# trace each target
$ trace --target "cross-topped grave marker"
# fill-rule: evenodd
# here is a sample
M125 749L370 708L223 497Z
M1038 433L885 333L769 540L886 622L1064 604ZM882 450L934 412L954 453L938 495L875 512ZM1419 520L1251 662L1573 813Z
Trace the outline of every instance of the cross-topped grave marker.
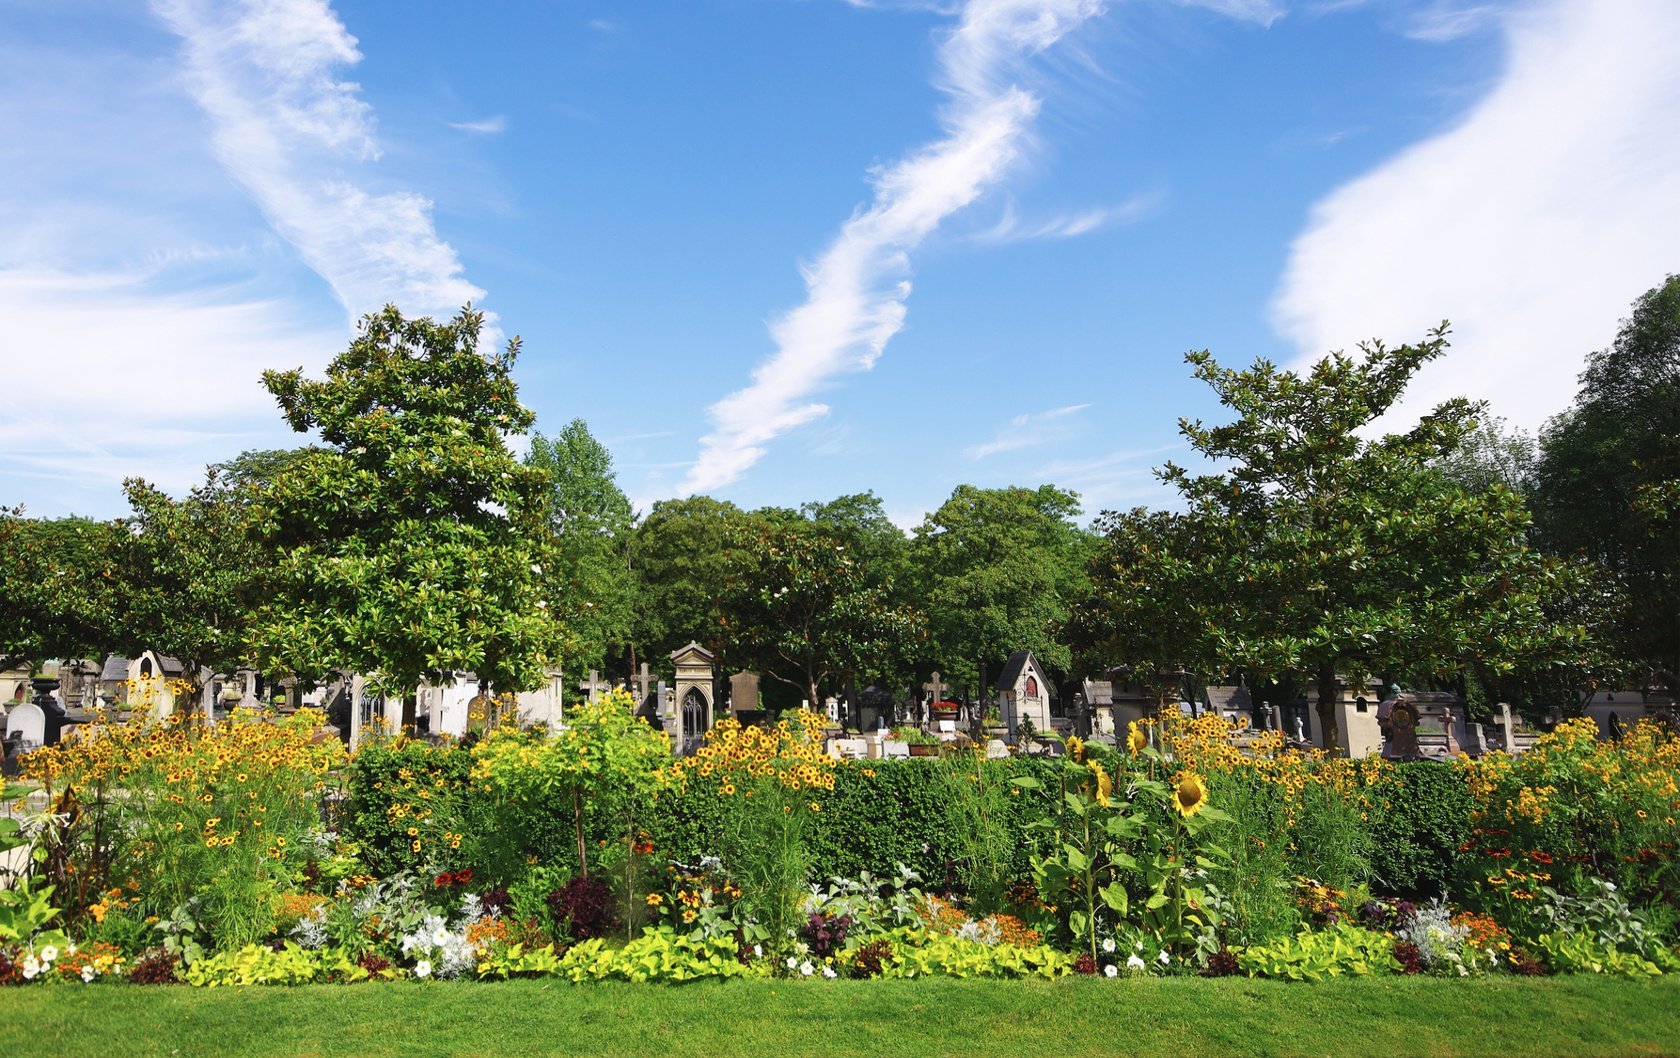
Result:
M649 665L645 661L640 664L639 673L632 678L638 687L637 700L638 705L646 701L656 679L650 672Z
M940 672L934 671L929 682L923 684L923 689L932 695L930 708L937 707L938 703L942 701L945 687L942 681Z
M587 692L590 704L598 701L602 693L611 689L611 684L600 679L598 671L592 668L588 674L588 680L578 683L578 689Z

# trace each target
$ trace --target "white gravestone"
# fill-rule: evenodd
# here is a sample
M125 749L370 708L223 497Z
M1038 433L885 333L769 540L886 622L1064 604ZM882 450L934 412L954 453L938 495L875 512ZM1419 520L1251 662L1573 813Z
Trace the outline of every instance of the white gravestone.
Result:
M15 705L7 716L5 737L9 741L16 735L20 740L20 748L25 750L38 748L44 744L46 720L44 709L32 702L25 701Z

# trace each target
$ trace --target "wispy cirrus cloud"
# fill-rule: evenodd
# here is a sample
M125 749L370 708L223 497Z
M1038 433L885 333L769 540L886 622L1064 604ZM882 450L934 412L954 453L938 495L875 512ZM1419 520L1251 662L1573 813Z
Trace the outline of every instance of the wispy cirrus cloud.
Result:
M182 39L191 93L212 120L214 148L223 165L250 193L272 225L330 286L351 317L392 302L410 313L442 314L483 298L485 292L466 280L457 254L435 231L429 199L410 190L382 189L367 166L379 158L372 108L341 73L361 60L357 42L325 0L154 0L153 11Z
M709 407L712 429L682 487L684 493L715 489L735 480L764 455L768 442L827 413L812 397L839 374L870 369L903 324L909 292L909 254L949 216L974 202L996 184L1018 157L1041 101L1018 81L1029 62L1104 8L1100 0L970 0L938 48L939 82L948 99L941 120L944 136L902 158L875 176L873 203L851 216L825 252L804 271L807 301L770 324L777 351L754 371L752 383Z
M1412 341L1443 317L1454 322L1453 352L1422 370L1407 399L1413 409L1461 394L1492 400L1494 412L1530 429L1569 404L1585 353L1607 346L1632 300L1674 270L1680 235L1680 68L1673 43L1680 39L1680 6L1664 0L1550 0L1499 14L1508 58L1495 84L1454 128L1412 147L1320 201L1294 245L1273 306L1276 325L1308 359L1372 336Z
M974 241L986 245L1004 245L1016 243L1074 238L1119 225L1134 223L1155 214L1166 199L1163 193L1148 193L1135 196L1116 205L1095 207L1035 218L1023 218L1017 212L1013 201L1006 204L997 222L972 237Z
M505 115L497 115L484 119L465 122L450 122L449 126L458 130L479 135L497 135L507 130L508 120Z
M1063 441L1070 435L1072 426L1065 420L1090 407L1090 403L1080 403L1033 413L1023 413L1012 418L999 432L993 440L967 448L966 453L971 459L979 460L1002 453Z

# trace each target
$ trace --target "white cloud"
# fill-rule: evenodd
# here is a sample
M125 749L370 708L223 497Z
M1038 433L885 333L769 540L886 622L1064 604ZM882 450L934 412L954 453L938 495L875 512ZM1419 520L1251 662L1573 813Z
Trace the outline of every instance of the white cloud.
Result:
M909 292L909 254L950 215L968 206L994 185L1016 159L1039 106L1038 98L1014 81L1026 62L1103 9L1099 0L971 0L939 48L940 82L950 101L941 117L945 137L916 151L876 175L874 202L844 223L838 237L805 273L807 302L771 323L777 351L754 371L752 384L714 403L708 411L714 428L683 485L684 492L707 491L733 482L762 456L769 441L826 414L828 408L810 398L840 373L869 370L903 324Z
M987 245L1004 245L1022 242L1055 240L1078 237L1117 225L1136 222L1156 213L1166 197L1160 193L1140 194L1114 206L1097 207L1034 219L1022 219L1016 212L1013 202L1006 203L997 223L975 235L974 241Z
M361 60L356 42L325 0L154 0L154 10L184 42L191 90L212 121L216 155L252 196L273 226L329 285L351 317L393 302L410 314L449 314L466 302L481 300L485 292L467 281L455 251L436 234L427 198L406 190L370 191L365 164L379 157L372 112L356 84L339 79L341 70Z
M1071 426L1063 420L1090 407L1089 402L1032 413L1023 413L1012 418L993 440L967 448L969 458L978 460L1002 453L1066 440L1071 434Z
M475 121L449 123L450 127L473 134L488 135L500 134L508 128L508 118L504 115L497 115L488 118Z
M1497 84L1456 127L1408 150L1320 201L1293 248L1274 306L1275 323L1308 359L1368 337L1412 341L1443 317L1453 320L1455 349L1420 373L1407 404L1414 411L1457 394L1492 400L1494 413L1531 428L1571 401L1584 354L1608 344L1632 300L1676 269L1680 232L1680 98L1680 7L1669 0L1554 0L1502 18L1510 59Z
M1277 0L1174 0L1182 6L1205 8L1230 18L1254 22L1268 27L1286 14L1285 5Z
M245 448L296 444L258 378L263 368L319 364L342 339L341 333L300 325L286 306L230 289L175 294L158 289L158 273L58 274L0 271L0 317L8 320L7 344L37 354L6 357L8 388L27 397L0 402L0 477L47 479L30 488L7 490L15 498L27 498L38 514L61 514L71 509L112 513L121 506L116 486L127 476L142 474L170 490L183 490L201 479L205 464L229 458Z
M1405 34L1414 39L1435 43L1445 43L1495 25L1508 13L1509 4L1451 2L1453 0L1437 0L1437 2L1412 14L1404 29Z
M1173 504L1176 496L1157 479L1155 470L1166 454L1185 450L1188 446L1183 441L1141 449L1121 449L1093 457L1054 460L1034 469L1033 478L1054 482L1079 493L1083 508L1089 516L1105 509L1121 509L1139 505L1159 506Z

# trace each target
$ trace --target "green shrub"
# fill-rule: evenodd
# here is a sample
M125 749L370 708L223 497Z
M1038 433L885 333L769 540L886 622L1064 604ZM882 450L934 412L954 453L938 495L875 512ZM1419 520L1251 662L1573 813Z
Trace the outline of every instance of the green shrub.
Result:
M1372 888L1414 900L1447 893L1454 871L1458 848L1469 838L1474 800L1464 776L1451 763L1409 762L1383 769L1378 780L1367 789L1373 807L1366 822Z

